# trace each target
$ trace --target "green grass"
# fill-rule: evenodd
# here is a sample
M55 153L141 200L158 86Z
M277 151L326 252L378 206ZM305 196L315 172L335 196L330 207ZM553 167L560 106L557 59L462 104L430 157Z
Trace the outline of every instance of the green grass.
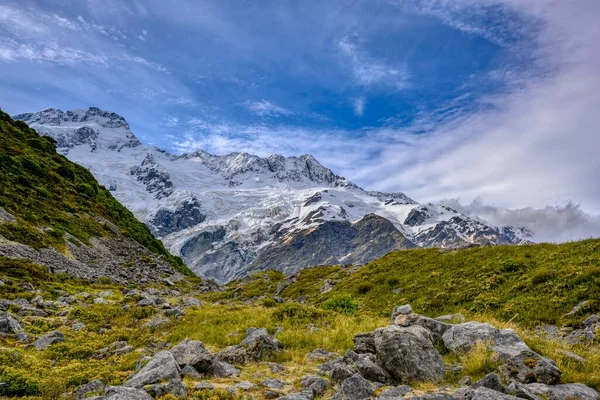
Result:
M542 323L578 326L586 315L600 311L600 240L595 239L556 245L550 244L539 244L519 247L515 246L484 247L444 253L440 253L437 249L420 249L394 252L354 271L337 266L306 269L300 272L296 278L282 293L283 297L293 300L305 295L309 304L323 307L343 295L359 305L359 312L377 316L387 316L395 304L410 303L417 312L427 315L440 315L455 312L489 314L502 321L514 320L522 326L529 327ZM584 300L588 301L584 307L572 317L564 318L565 314L575 305ZM319 292L326 279L337 281L333 289L325 293ZM243 296L244 290L236 284L237 296ZM227 297L232 289L230 288L219 296ZM254 280L263 279L259 274Z
M60 251L66 251L65 233L67 232L76 238L70 242L88 244L91 237L115 237L114 226L122 234L137 241L150 251L165 258L174 268L187 275L192 276L192 272L184 265L180 258L172 256L164 247L162 243L153 237L148 228L114 198L107 189L99 184L88 170L71 162L56 152L55 141L51 138L39 135L24 123L19 121L14 121L5 113L0 110L0 206L16 217L17 223L0 223L0 235L10 240L19 242L36 248L53 247Z

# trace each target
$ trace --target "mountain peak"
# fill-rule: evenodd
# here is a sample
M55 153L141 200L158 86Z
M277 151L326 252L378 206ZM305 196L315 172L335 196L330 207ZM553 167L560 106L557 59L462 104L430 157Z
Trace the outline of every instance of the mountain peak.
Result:
M91 151L95 151L100 147L119 151L124 147L134 147L139 145L140 143L131 131L128 123L123 117L113 112L103 110L97 107L88 107L90 108L64 111L59 109L48 108L32 113L26 113L13 116L14 120L20 120L27 123L41 134L52 137L57 140L57 146L61 152L65 154L75 146L88 145Z

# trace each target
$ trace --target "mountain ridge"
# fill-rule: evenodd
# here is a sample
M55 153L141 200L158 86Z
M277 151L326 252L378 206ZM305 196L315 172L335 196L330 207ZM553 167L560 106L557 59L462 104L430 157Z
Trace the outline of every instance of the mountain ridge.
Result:
M63 112L53 109L14 116L30 124L41 133L55 138L66 156L88 168L124 204L160 238L173 253L182 254L186 263L199 275L225 282L263 268L258 262L269 260L266 264L290 273L297 272L300 266L289 265L290 260L302 260L301 267L351 261L362 263L381 256L392 249L419 247L458 247L467 245L526 244L531 233L512 227L494 227L463 215L447 207L430 203L421 205L403 193L388 193L366 191L322 165L311 155L292 156L272 155L264 158L243 152L215 156L203 150L177 155L140 143L125 120L117 114L93 108ZM314 231L318 230L321 243L336 243L342 236L354 237L353 228L348 228L370 213L389 221L393 229L363 233L363 242L375 239L368 252L373 258L349 256L355 249L347 248L349 254L307 251L319 247ZM346 223L343 236L339 229L324 228L335 221ZM391 234L398 239L393 243L382 239ZM292 247L286 247L286 243L297 243Z

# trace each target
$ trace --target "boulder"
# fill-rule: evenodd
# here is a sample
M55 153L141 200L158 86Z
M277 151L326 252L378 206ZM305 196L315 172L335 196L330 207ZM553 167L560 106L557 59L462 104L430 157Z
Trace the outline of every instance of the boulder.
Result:
M275 389L279 390L284 388L284 386L289 385L287 382L284 382L278 379L272 378L268 378L262 382L261 383L262 386L271 389Z
M260 361L272 357L277 353L283 350L280 342L268 333L265 328L249 328L246 333L245 339L240 344L226 348L224 351L218 354L218 359L233 364L244 364L253 361Z
M339 388L336 392L333 397L334 400L365 400L369 398L373 395L373 389L371 385L368 381L358 374L353 375L342 382Z
M65 340L63 333L59 331L52 331L41 337L37 339L34 345L37 350L43 350L52 345L58 343L64 342Z
M514 378L523 383L541 382L547 384L556 384L560 382L561 372L553 361L538 354L531 350L512 329L500 330L490 324L475 322L469 322L453 326L442 336L443 343L449 349L458 354L463 354L471 350L478 342L487 343L497 356L503 363L499 370L505 378Z
M326 391L329 386L329 381L318 375L307 375L302 378L302 385L304 389L311 390L315 396L319 395Z
M198 372L195 368L189 365L185 365L181 370L181 376L186 377L188 377L194 379L202 379L203 375Z
M336 362L331 365L330 372L330 376L332 381L336 382L343 381L354 375L356 372L344 363Z
M97 379L86 384L78 386L76 390L77 395L77 399L81 399L85 398L88 393L92 392L96 392L103 391L107 387L105 383Z
M401 316L405 316L411 314L413 310L410 304L403 304L405 305L401 305L394 307L394 308L391 315L391 324L396 324L397 319Z
M396 326L377 329L374 334L374 339L378 363L386 371L395 379L400 382L416 380L439 382L445 377L445 370L442 358L424 332L416 327L405 328Z
M553 385L552 386L540 383L533 383L524 385L528 390L535 394L551 400L596 400L600 399L600 393L594 389L580 383L563 384Z
M508 393L507 389L502 382L500 378L497 374L492 372L471 385L470 389L476 389L480 387L484 387L503 393Z
M196 369L196 371L202 374L213 374L213 366L215 358L205 347L203 343L199 341L193 341L187 338L182 341L171 349L170 351L180 368L190 365Z
M144 390L154 398L162 397L168 394L178 397L187 395L185 387L180 379L172 379L166 383L161 383L145 386Z
M105 395L104 400L152 400L152 397L148 393L143 390L136 388L121 386L108 386L105 390Z
M353 364L353 368L362 376L366 379L373 382L385 383L389 383L391 379L390 375L380 366L375 362L375 358L372 354L370 358L369 356L363 355Z
M376 352L373 332L369 332L367 333L359 333L355 335L353 339L354 343L354 351L357 353L371 353L375 354Z
M516 400L513 396L500 392L494 390L486 387L479 387L479 388L472 390L470 394L470 400Z
M13 315L7 312L3 311L4 312L0 312L0 333L5 333L14 334L21 333L23 330L20 324L18 319Z
M157 383L163 380L178 379L180 378L180 368L171 352L167 351L160 351L143 367L123 385L127 387L141 388L146 385Z
M214 376L218 377L222 377L239 376L241 372L240 370L236 368L232 365L226 362L216 360L213 364L213 372Z
M312 391L310 390L302 390L304 391L290 393L284 396L278 398L281 400L313 400L314 396Z
M377 398L381 400L395 400L401 398L406 394L412 392L413 389L409 386L405 385L401 385L396 387L384 390L380 394Z

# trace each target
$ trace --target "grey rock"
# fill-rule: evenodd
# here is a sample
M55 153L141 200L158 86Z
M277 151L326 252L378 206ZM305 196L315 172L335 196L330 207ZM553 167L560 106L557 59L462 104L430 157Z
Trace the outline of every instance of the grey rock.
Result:
M371 331L367 333L359 333L355 335L353 339L354 343L354 351L357 353L371 353L375 354L376 352L374 339L374 335Z
M509 329L500 330L487 323L469 322L463 324L453 325L442 337L445 346L458 354L466 353L478 342L490 343L490 347L504 363L499 369L506 378L512 377L523 383L538 382L549 384L557 384L560 380L561 372L553 361L536 353L529 348L513 330Z
M408 315L412 313L413 312L412 307L408 304L403 304L405 305L401 305L394 307L394 308L391 315L391 323L394 324L396 319L399 315Z
M373 382L385 383L389 383L391 379L390 375L380 366L368 357L362 356L353 364L353 368L362 376L366 379Z
M193 366L200 374L212 374L213 370L213 365L215 358L205 347L203 343L199 341L193 341L188 338L185 339L171 349L170 351L180 368L188 365Z
M311 390L302 390L304 391L290 393L286 395L279 398L281 400L313 400L314 396L313 391Z
M94 392L104 391L106 384L100 380L96 379L86 384L78 386L76 390L77 395L77 399L83 399L87 393Z
M338 355L335 353L329 352L323 349L319 348L312 351L312 352L308 353L306 357L311 360L322 361L327 361L336 358Z
M260 361L274 356L278 353L282 351L282 346L280 342L268 333L265 328L248 328L245 338L239 345L229 347L218 354L218 358L223 361L233 364L244 364L251 361Z
M0 222L5 223L15 223L17 222L16 218L2 207L0 207Z
M178 308L171 308L173 309L168 309L164 311L164 315L168 317L181 317L185 315L185 311L182 310Z
M24 282L17 285L17 286L27 291L31 291L31 292L35 291L35 287L29 282Z
M339 388L336 392L333 397L334 400L365 400L369 398L373 395L373 389L371 385L368 381L358 374L355 374L342 382Z
M503 393L508 393L507 389L502 382L500 378L497 374L492 372L471 385L471 389L476 389L480 387L484 387Z
M37 350L43 350L53 344L60 343L65 341L64 334L59 331L52 331L41 337L36 340L35 344L34 344Z
M185 365L181 370L181 376L188 377L194 379L202 379L203 375L198 372L193 366L189 365Z
M522 399L531 400L541 400L537 395L530 390L524 385L517 381L512 380L507 387L507 393Z
M72 329L76 331L79 331L85 328L85 324L81 322L77 321L72 324Z
M214 390L214 388L215 388L213 384L208 382L200 382L193 387L194 390Z
M143 390L136 388L121 386L108 386L105 390L105 400L151 400L152 398L148 393Z
M431 342L419 329L404 328L395 326L375 330L375 344L378 362L383 369L399 382L418 380L439 382L445 377L445 370L442 358Z
M201 301L195 298L189 297L191 298L187 298L184 302L184 306L189 307L199 307L202 305Z
M167 383L161 383L145 386L144 390L154 398L161 397L167 394L171 394L177 397L185 396L187 393L185 387L180 379L172 379Z
M582 301L574 306L573 307L569 312L564 315L565 317L569 317L575 315L582 307L586 305L589 301L585 300L586 301Z
M263 390L262 393L266 400L267 399L277 399L282 396L280 392L268 389L265 390Z
M580 383L549 385L538 383L525 384L524 386L533 393L548 399L549 400L572 400L576 399L581 400L596 400L600 399L600 393L594 389Z
M500 392L494 390L486 387L479 387L471 392L470 396L470 400L516 400L513 396Z
M268 378L261 382L261 386L271 389L275 389L279 390L284 388L284 386L289 385L289 383L281 381L281 380L273 378Z
M309 375L303 377L301 382L304 389L307 389L312 391L314 395L319 395L326 391L329 386L329 382L324 378L318 375Z
M560 353L563 354L570 359L580 364L584 364L586 360L582 357L572 352L564 350L561 350Z
M30 342L30 338L29 335L23 332L22 332L15 334L15 338L22 343L28 344Z
M282 372L286 369L283 365L271 362L267 362L269 363L266 363L271 371L271 372L276 373Z
M234 385L235 388L245 391L248 391L256 387L256 385L250 382L246 381L241 381L243 382L239 382Z
M124 384L124 386L131 387L140 388L145 385L157 383L163 380L174 379L180 379L180 368L170 351L160 351L142 368Z
M157 316L156 316L149 321L144 323L139 326L142 328L155 328L169 323L172 321L168 318Z
M236 368L232 365L226 362L222 361L215 360L213 364L213 374L217 377L222 377L239 376L241 372L240 370Z
M332 381L336 382L343 381L354 375L356 372L345 364L341 363L333 363L330 369L330 376Z
M7 312L3 311L0 314L0 333L4 333L15 334L21 333L23 330L20 324L18 319L13 315Z
M409 386L405 385L401 385L396 387L384 390L380 394L377 398L381 400L393 400L402 398L406 394L412 392L413 389Z
M320 290L320 293L326 293L332 290L335 286L337 282L338 281L330 280L326 280L323 284Z

